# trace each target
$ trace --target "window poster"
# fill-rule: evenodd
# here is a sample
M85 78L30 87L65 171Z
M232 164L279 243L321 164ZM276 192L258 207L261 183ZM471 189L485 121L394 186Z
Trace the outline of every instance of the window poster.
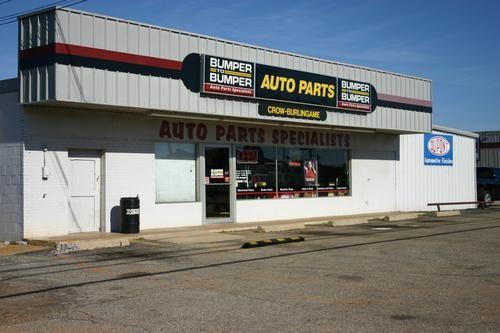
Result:
M313 160L304 160L304 185L307 186L313 186L316 184L317 168L317 161Z
M223 179L224 177L224 170L222 169L210 169L210 178L217 179Z

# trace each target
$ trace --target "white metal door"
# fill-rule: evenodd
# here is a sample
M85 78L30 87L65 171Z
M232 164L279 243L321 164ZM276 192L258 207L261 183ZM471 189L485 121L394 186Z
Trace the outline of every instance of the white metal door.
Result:
M353 195L361 199L367 211L396 211L396 199L395 195L396 189L395 152L389 151L356 151L352 153L353 173L353 177L356 185L353 189Z
M82 232L98 231L100 226L100 157L70 157L69 198L69 218L70 222L69 233Z

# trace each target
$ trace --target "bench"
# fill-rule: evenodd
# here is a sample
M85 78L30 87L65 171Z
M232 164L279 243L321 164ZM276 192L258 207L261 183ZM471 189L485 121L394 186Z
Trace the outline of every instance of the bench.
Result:
M453 202L435 203L428 203L428 206L437 206L437 210L440 211L441 211L440 206L449 205L456 205L475 204L476 204L482 207L480 208L485 208L485 201L470 201L468 202ZM493 201L489 203L493 205Z

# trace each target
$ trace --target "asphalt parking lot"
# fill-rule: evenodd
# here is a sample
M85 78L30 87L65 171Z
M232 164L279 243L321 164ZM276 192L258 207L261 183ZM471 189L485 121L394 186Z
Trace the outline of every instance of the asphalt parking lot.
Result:
M403 222L375 222L363 225L340 227L317 227L270 234L246 231L238 234L249 240L300 235L307 241L240 250L241 240L193 244L177 244L159 241L137 241L127 248L108 249L61 254L46 251L0 258L0 332L152 332L193 331L210 332L377 332L382 331L419 332L423 331L484 332L500 331L500 208L465 211L462 215L444 218L425 217Z

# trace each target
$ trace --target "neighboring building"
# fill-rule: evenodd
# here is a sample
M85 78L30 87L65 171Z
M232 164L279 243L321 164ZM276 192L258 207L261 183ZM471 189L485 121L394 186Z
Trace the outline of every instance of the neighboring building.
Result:
M477 163L477 167L491 167L500 168L500 131L484 131L482 132L478 132L479 138L479 151Z
M7 239L48 236L87 231L113 231L120 221L119 201L121 197L139 195L141 202L141 228L177 227L219 222L238 223L381 212L430 210L426 203L438 201L472 201L476 199L474 142L477 134L432 125L431 81L425 79L329 61L63 8L27 14L19 19L19 78L0 83L0 238ZM468 205L448 209L475 207Z

